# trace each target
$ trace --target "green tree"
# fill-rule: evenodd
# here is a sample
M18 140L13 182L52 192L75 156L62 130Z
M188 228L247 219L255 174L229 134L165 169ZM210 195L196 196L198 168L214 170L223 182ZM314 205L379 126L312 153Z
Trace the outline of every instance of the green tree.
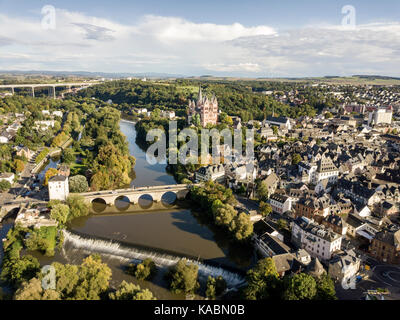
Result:
M281 230L283 230L287 228L287 221L284 219L279 219L277 223L278 228Z
M70 219L71 219L88 215L90 211L89 212L90 207L88 203L86 202L84 197L79 195L70 195L67 199L67 205L69 206L70 212Z
M69 213L70 215L70 210L69 206L61 203L53 206L50 212L50 217L53 219L57 220L59 223L64 224L68 221Z
M61 158L63 163L69 164L74 163L76 159L75 154L72 148L66 148L68 149L64 149L62 152Z
M265 202L261 201L259 205L259 211L262 216L265 217L272 213L272 208L270 204Z
M4 192L5 191L9 190L11 187L11 183L9 181L5 180L1 180L0 183L0 191Z
M24 282L19 289L15 292L14 299L17 300L60 300L60 295L57 291L49 289L45 290L43 289L41 281L37 278L31 278L28 282Z
M209 276L207 281L206 290L206 297L210 299L214 299L218 296L219 296L225 291L227 286L226 282L222 276L219 276L216 278Z
M110 268L97 257L93 256L88 256L90 257L85 258L82 264L79 269L79 282L75 289L76 294L74 298L78 300L100 300L100 296L105 293L109 286L109 282L112 273Z
M118 289L114 292L109 294L110 299L113 300L156 300L151 291L147 289L141 289L140 286L124 281L122 281Z
M22 173L25 167L25 163L21 160L20 159L16 159L14 162L14 165L15 171L17 174Z
M330 112L326 112L325 115L325 119L329 119L333 118L333 114Z
M257 184L257 194L260 200L265 201L267 200L269 196L269 192L268 187L266 183L262 181L259 181Z
M40 265L37 259L30 255L27 255L20 258L5 259L1 275L1 279L15 286L18 286L25 281L29 281L32 278L36 276L40 269Z
M244 298L248 300L280 299L282 292L282 283L276 270L276 266L272 258L266 258L258 261L256 266L248 271L246 276L247 282L247 286L243 289Z
M301 163L302 159L300 155L301 154L296 153L294 155L293 153L292 160L292 165L297 165L300 161Z
M187 263L185 259L181 259L175 266L171 267L169 271L166 276L171 291L178 294L181 293L187 293L194 294L199 287L199 282L197 281L198 273L198 266L194 264Z
M328 274L322 274L317 280L317 290L316 299L321 300L335 300L337 299L336 294L334 282Z
M127 271L127 273L134 276L139 280L148 280L152 279L155 275L157 271L157 269L155 263L149 258L147 258L140 263L136 265L132 264L128 266Z
M80 193L87 192L89 187L88 184L86 177L82 175L77 175L69 178L69 191L73 193Z
M48 184L49 179L54 176L58 174L58 170L54 168L50 168L46 171L45 175L44 186L47 186Z
M284 294L284 300L310 300L314 299L317 293L317 287L315 279L310 275L304 273L300 273L288 278L287 278L285 291Z
M234 234L236 240L241 241L246 240L252 235L253 231L253 224L250 219L249 215L243 212L235 216L230 225L230 229Z

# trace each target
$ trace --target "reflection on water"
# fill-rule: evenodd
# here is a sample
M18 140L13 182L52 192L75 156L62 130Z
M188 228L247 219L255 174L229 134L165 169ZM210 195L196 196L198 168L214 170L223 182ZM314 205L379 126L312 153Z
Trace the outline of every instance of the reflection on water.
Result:
M166 173L165 169L167 164L157 164L151 165L147 162L146 158L146 154L135 142L136 138L136 134L135 125L132 123L124 121L120 121L120 130L127 138L129 145L130 154L136 158L135 170L136 176L130 185L139 186L147 186L164 185L177 184L173 176Z

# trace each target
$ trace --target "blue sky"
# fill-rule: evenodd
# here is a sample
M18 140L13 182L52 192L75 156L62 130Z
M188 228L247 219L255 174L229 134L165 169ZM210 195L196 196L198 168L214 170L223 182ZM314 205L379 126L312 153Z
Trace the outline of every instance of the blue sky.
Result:
M0 0L0 69L92 71L117 72L163 72L190 75L210 74L254 77L263 76L319 76L328 75L377 74L397 76L400 65L400 1L354 1L314 0L292 1L284 0L278 1L256 0L245 1L205 0L200 1L164 0L128 1L117 0L109 1L38 1ZM56 10L56 29L43 31L41 9L45 5L52 5ZM352 5L355 9L356 24L354 29L347 29L340 24L344 15L341 11L344 5Z

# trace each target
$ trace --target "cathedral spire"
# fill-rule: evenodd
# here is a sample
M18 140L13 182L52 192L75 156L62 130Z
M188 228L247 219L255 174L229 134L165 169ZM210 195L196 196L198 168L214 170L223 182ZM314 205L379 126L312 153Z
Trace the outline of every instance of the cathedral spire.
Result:
M201 85L199 86L198 101L202 101L202 92Z

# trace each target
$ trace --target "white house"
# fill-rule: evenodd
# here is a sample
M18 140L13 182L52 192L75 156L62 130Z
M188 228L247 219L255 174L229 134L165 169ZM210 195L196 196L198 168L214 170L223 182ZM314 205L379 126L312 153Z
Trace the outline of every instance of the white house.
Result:
M328 273L330 277L337 281L341 281L344 279L348 280L354 277L359 272L360 264L361 260L358 258L353 250L348 250L350 251L338 253L333 256L329 263Z
M53 120L45 120L43 121L35 121L35 123L36 129L40 129L39 128L44 131L48 129L50 127L54 127L55 123L55 121Z
M65 201L67 198L69 194L69 188L68 177L67 177L63 175L57 175L52 177L51 177L48 182L49 199L52 200L58 200Z
M54 116L61 117L62 119L63 115L63 112L61 111L53 111L52 114Z
M224 179L225 175L225 170L223 164L218 164L220 165L209 165L205 167L201 167L196 173L196 180L199 181L220 181Z
M312 183L316 184L322 180L328 179L326 180L330 183L336 183L338 179L339 171L337 167L335 166L330 158L323 155L317 164L317 168L315 172L314 171L311 177L311 179Z
M322 225L317 224L314 220L303 217L299 217L292 222L292 242L297 246L306 250L312 256L324 261L330 260L333 253L341 249L342 235L336 233Z
M161 111L161 117L169 119L171 119L175 118L175 112L173 111L163 111L165 110Z
M284 129L291 130L292 126L291 127L290 119L286 117L268 117L265 121L265 123L269 124L271 126L276 126L282 129Z
M282 214L292 209L292 202L290 197L276 193L271 195L268 201L271 206L273 211L277 213Z

